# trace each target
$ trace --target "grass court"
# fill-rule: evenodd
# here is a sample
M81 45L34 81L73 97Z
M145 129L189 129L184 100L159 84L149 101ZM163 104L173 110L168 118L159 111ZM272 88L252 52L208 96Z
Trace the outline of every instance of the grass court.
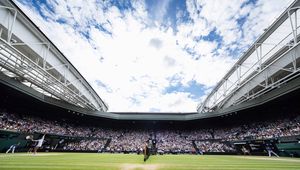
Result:
M39 153L34 156L32 154L22 153L18 153L14 154L0 154L0 170L44 170L48 169L55 170L277 170L300 170L300 158L279 158L271 157L273 158L258 156L228 156L206 155L161 155L151 156L147 162L143 162L143 156L134 154L108 154L86 153Z

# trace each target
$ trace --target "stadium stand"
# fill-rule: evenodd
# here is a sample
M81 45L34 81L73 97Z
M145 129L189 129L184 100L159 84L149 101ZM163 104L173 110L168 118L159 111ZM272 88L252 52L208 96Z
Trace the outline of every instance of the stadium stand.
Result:
M83 150L96 151L101 152L105 145L106 141L107 140L101 139L90 139L88 140L78 140L80 141L66 143L63 147L63 150L74 150L79 151Z
M124 152L128 153L130 152L134 152L138 153L141 152L141 148L146 140L148 140L150 133L146 131L140 131L126 130L124 131L116 131L119 132L114 134L116 135L110 135L111 139L110 145L108 146L107 151L116 153L115 152L119 153Z
M200 151L201 153L206 152L235 152L235 148L230 145L230 144L223 142L210 140L205 140L207 141L197 141L195 142L196 146Z
M233 144L234 141L276 139L282 137L288 137L300 135L300 115L291 115L288 118L258 122L229 127L220 127L213 129L203 129L187 131L188 130L158 130L108 129L95 126L75 125L69 120L49 120L31 115L25 115L2 112L0 128L3 131L11 131L28 134L32 134L36 133L40 134L55 135L66 139L62 141L58 141L51 144L45 145L45 148L51 148L52 150L87 151L92 151L118 153L140 153L144 142L151 138L156 141L155 148L159 154L170 153L191 153L226 152L231 153L236 152L236 148Z

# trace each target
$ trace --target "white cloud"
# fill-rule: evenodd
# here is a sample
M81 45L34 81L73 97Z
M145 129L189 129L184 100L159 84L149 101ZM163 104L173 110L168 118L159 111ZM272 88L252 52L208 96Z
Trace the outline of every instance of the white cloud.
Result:
M187 1L186 6L191 19L177 23L176 31L171 27L162 26L159 22L156 26L153 25L144 1L132 1L133 10L121 10L107 1L92 1L68 0L66 1L49 1L55 13L51 12L47 7L42 6L43 14L49 18L44 20L33 7L27 4L19 3L21 7L77 68L99 94L109 105L110 111L151 111L155 110L163 112L169 111L180 112L187 112L196 111L196 106L231 67L236 60L230 54L228 47L237 48L241 44L246 47L258 36L264 24L270 24L269 20L280 14L276 12L283 3L278 0L278 4L274 5L268 1L259 0L255 9L253 4L241 7L243 1L237 0L222 1L222 5L217 1ZM188 88L191 81L195 81L205 87L204 96L195 97L189 92L182 92L164 93L167 87L181 84ZM156 18L164 18L171 1L167 0L157 10ZM214 28L221 38L223 42L206 40L197 38L207 36ZM245 15L250 15L242 28L237 24L237 19ZM184 12L180 11L176 17L184 17ZM66 22L64 23L56 21L62 19ZM88 33L88 37L82 33Z
M244 44L248 44L249 41L253 41L256 37L263 33L264 29L268 28L276 18L277 17L284 11L293 0L282 1L280 0L269 1L265 0L258 0L256 7L252 9L250 13L248 18L243 26L244 34L247 35L242 42Z
M167 13L167 11L169 7L171 0L162 0L158 2L153 1L153 6L149 8L152 8L152 16L156 23L158 24L162 24L163 20L164 22L165 16Z

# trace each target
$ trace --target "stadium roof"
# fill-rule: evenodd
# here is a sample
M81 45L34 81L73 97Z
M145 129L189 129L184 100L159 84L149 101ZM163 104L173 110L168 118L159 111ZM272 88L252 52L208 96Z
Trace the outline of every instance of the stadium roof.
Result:
M89 84L69 61L49 39L45 35L12 1L0 1L0 39L1 43L0 54L0 62L1 74L5 75L13 79L46 96L69 103L88 110L107 111L107 106ZM5 77L3 77L3 82L5 82Z
M1 34L1 73L1 82L45 102L65 108L80 113L122 120L177 120L182 121L223 115L259 105L274 99L299 88L299 56L295 55L300 47L297 29L300 17L298 12L299 1L295 1L272 23L247 51L246 50L258 35L262 30L245 30L253 12L247 11L244 6L255 11L259 7L267 5L259 1L251 1L240 4L238 10L246 10L244 14L240 14L232 20L237 21L244 15L243 24L238 22L236 31L242 34L251 33L252 38L242 35L235 41L229 42L225 41L226 35L215 27L212 31L208 31L206 37L202 31L197 33L202 36L197 37L190 29L198 26L195 18L190 18L192 14L189 8L194 5L195 10L198 4L176 4L187 10L189 16L183 21L174 25L164 25L166 15L174 10L167 6L164 15L159 17L150 15L155 9L143 9L148 19L146 23L140 23L139 29L124 25L120 28L124 35L114 31L113 23L140 22L137 6L154 6L158 4L133 4L129 2L128 8L121 8L122 4L112 2L96 4L97 9L94 14L102 13L105 18L110 8L119 11L120 15L107 21L111 26L107 28L96 20L90 25L79 25L74 13L65 21L61 21L65 15L59 11L58 2L36 2L16 1L26 14L12 3L13 8L2 6ZM226 65L223 69L227 70L237 61L231 69L217 85L209 96L199 108L200 115L194 109L190 111L185 107L198 102L207 96L218 80L214 75L221 76L225 74L224 70L218 68L219 64ZM106 112L107 106L96 93L94 89L101 94L116 102L110 112ZM121 46L125 41L118 42L120 39L132 42L135 46L136 41L147 44L139 49L124 45L127 49ZM205 56L199 49L203 50L207 48L203 43L217 43ZM121 53L110 53L106 46L114 47L113 52L120 48L126 57L120 57ZM203 70L208 75L207 80L201 79L206 76L201 72L196 72L209 63L209 68ZM272 14L266 14L258 21L254 20L256 26ZM94 15L90 16L84 12L86 18L98 19ZM190 43L194 44L193 51L186 48ZM131 40L132 35L141 35L140 38ZM253 63L255 67L251 66L245 71L241 69ZM181 31L181 27L185 27L184 39ZM183 48L180 43L190 40ZM139 53L125 53L136 49ZM66 3L66 8L76 5ZM242 51L246 51L238 61L237 58L241 55ZM152 23L160 18L164 18L160 22ZM138 110L146 105L147 110ZM75 8L75 12L81 11L81 8ZM105 81L117 83L108 85ZM117 105L121 112L115 112ZM47 55L43 55L43 50L48 51ZM1 1L5 4L12 1ZM55 46L49 38L59 46ZM234 81L230 77L238 77ZM196 15L201 16L201 10ZM126 97L130 93L135 95ZM124 88L129 93L124 93ZM137 94L136 89L142 94ZM165 106L160 108L154 106ZM55 31L48 31L54 28Z

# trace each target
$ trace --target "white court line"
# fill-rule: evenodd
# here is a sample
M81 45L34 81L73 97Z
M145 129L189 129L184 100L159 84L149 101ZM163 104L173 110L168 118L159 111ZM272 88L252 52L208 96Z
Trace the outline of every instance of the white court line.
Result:
M4 157L9 156L51 156L64 155L64 153L39 153L35 154L29 153L17 153L13 154L9 153L11 154L1 154L0 156Z
M263 160L276 161L280 161L295 162L299 162L300 164L300 159L294 158L296 159L288 158L280 158L270 157L272 158L268 157L261 157L245 156L238 156L238 158L246 159L259 160Z

